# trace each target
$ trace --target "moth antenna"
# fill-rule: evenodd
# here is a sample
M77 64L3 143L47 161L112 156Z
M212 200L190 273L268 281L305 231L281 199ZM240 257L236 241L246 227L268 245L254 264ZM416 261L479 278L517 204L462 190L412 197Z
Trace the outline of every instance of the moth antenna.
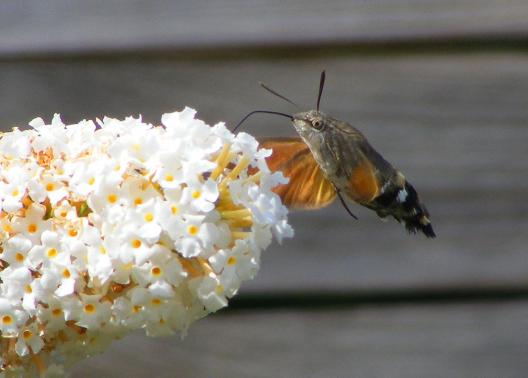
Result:
M300 109L300 106L291 100L275 91L266 85L262 82L259 82L259 84L262 88L266 90L272 94L282 99Z
M234 133L241 126L244 121L254 114L260 113L277 115L289 118L291 120L293 120L293 116L292 116L288 114L279 112L263 110L256 110L249 113L239 121L237 125L233 128L232 132Z
M320 80L319 91L318 93L317 104L316 108L318 112L319 111L320 103L321 98L325 82L325 77L326 75L324 69L321 73Z
M350 216L351 215L354 219L358 220L357 216L354 215L348 207L342 196L340 191L336 189L336 192L342 204Z

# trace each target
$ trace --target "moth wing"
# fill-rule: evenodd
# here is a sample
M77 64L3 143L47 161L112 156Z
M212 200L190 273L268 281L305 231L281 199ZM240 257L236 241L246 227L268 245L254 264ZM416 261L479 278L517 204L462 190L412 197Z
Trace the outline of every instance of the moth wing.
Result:
M269 138L261 140L260 147L273 150L272 155L266 159L269 167L272 171L282 171L284 176L290 179L288 184L279 185L272 190L281 197L283 203L289 208L296 209L318 209L326 206L333 202L336 196L336 192L332 183L328 181L319 167L310 150L301 138Z
M396 171L389 162L388 162L370 145L366 139L357 142L356 150L359 152L356 155L354 167L349 171L348 192L349 197L360 203L369 203L381 194L382 188L386 188L395 180L399 180L399 176L403 176Z
M365 158L358 161L350 171L350 174L347 187L347 193L350 198L359 203L367 203L373 200L377 196L379 195L382 185L377 170L369 160Z

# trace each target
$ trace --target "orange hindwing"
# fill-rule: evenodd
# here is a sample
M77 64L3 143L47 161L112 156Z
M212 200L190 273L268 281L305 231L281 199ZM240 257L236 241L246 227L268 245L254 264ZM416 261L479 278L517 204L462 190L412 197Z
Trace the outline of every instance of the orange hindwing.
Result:
M288 208L299 209L318 209L328 205L336 198L336 194L333 184L327 180L322 171L319 167L307 145L303 142L301 138L269 138L261 140L261 148L273 149L272 155L266 159L269 167L273 171L282 171L285 177L289 178L289 183L275 187L273 191L280 196L283 202Z
M349 178L347 192L348 196L359 203L367 203L371 201L380 194L380 189L373 166L365 159L352 170Z

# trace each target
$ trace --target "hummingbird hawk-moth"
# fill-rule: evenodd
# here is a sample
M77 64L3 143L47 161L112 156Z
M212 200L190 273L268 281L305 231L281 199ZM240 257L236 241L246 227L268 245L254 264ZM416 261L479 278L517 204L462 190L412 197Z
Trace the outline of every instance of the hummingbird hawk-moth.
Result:
M269 113L289 117L299 137L285 138L266 138L261 140L261 146L272 150L271 156L267 158L268 167L273 171L282 171L285 177L289 178L289 183L273 188L287 207L295 209L317 209L327 206L338 197L349 214L355 217L346 205L345 199L351 200L376 212L379 217L384 218L391 216L399 222L403 222L407 230L412 233L420 231L430 238L437 236L433 230L426 207L422 204L415 189L400 171L396 169L375 150L361 132L349 124L334 118L320 111L319 106L325 79L325 71L321 75L316 109L291 115L284 113L258 110L250 113L240 121L235 130L251 115L257 113ZM275 92L261 83L263 87L274 94L295 105L292 101Z

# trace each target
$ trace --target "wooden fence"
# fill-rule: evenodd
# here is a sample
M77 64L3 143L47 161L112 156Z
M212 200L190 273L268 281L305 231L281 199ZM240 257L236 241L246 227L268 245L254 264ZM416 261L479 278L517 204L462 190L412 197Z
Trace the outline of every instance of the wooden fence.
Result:
M360 221L352 220L338 204L318 212L291 213L296 238L266 250L258 278L244 286L231 307L194 324L186 338L148 339L139 333L115 344L109 352L79 365L72 376L195 377L526 377L528 368L528 4L525 0L392 0L278 1L197 0L105 1L70 0L40 1L22 0L0 4L0 116L3 126L24 125L37 115L49 119L57 111L68 121L107 115L119 117L141 113L150 122L158 122L161 113L191 106L198 109L200 117L211 123L223 120L233 124L249 111L259 108L292 111L288 106L258 88L257 81L263 81L308 107L314 107L319 71L327 69L327 83L321 109L359 127L382 153L412 180L429 208L438 238L434 240L409 235L395 222L381 223L371 212L354 207ZM245 127L255 135L294 135L291 125L277 118L256 117Z

